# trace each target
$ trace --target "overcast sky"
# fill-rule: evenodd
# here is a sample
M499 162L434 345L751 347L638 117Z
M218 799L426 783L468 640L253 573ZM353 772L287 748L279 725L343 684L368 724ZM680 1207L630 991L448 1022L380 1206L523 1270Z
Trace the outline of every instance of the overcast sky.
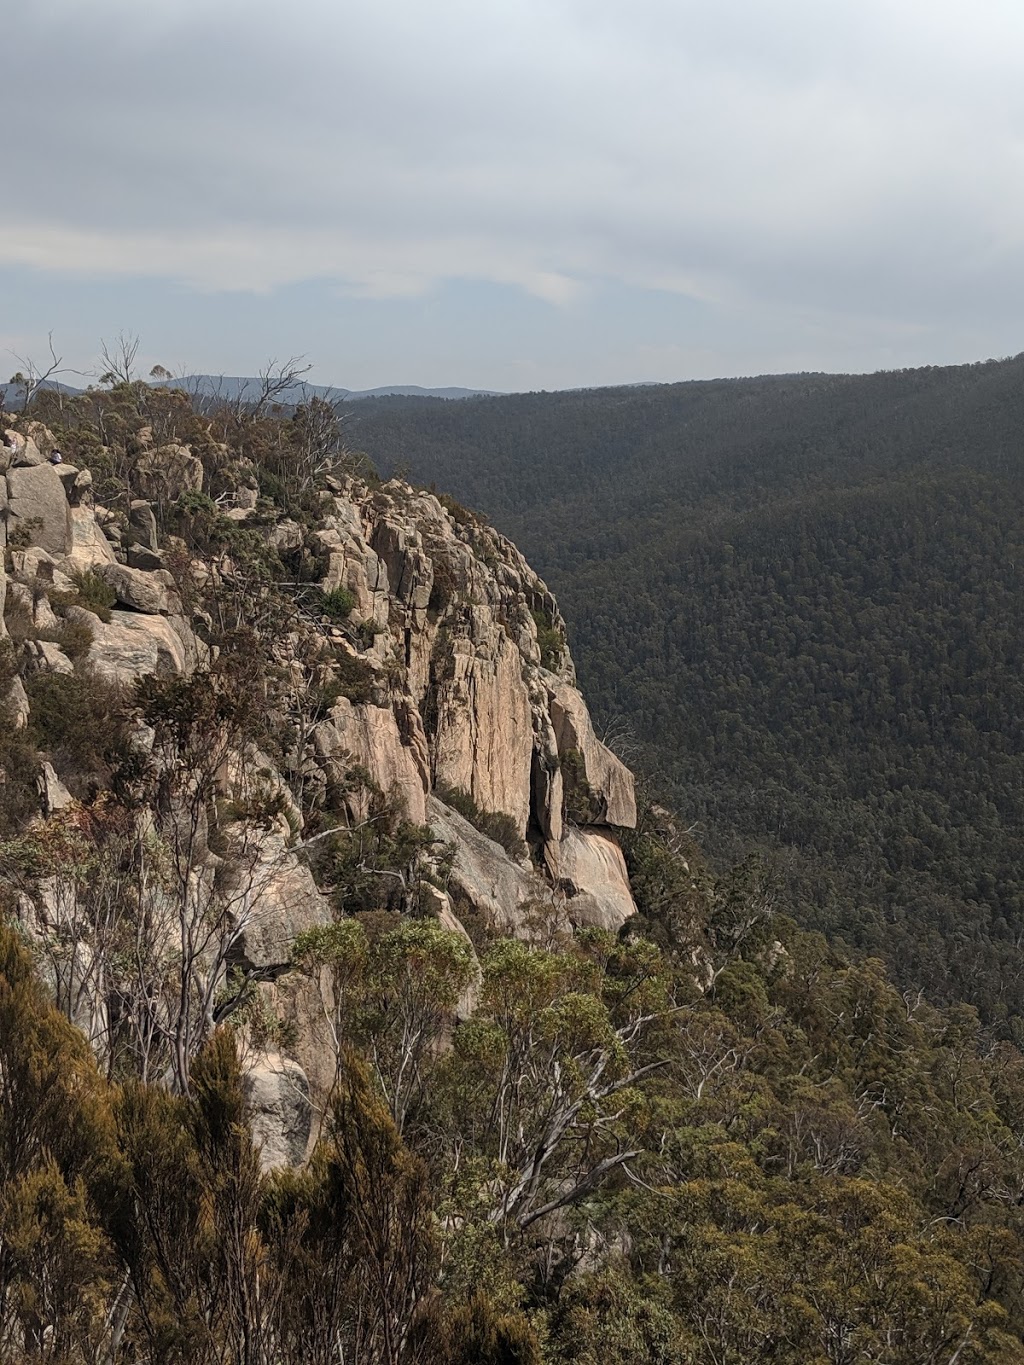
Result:
M0 174L0 351L42 356L48 330L69 364L87 369L101 339L123 329L141 335L144 361L176 369L250 374L271 356L308 354L316 381L354 388L396 383L526 389L814 369L863 370L1011 355L1024 349L1024 7L1019 0L597 0L170 0L26 0L5 15L2 102L6 135Z

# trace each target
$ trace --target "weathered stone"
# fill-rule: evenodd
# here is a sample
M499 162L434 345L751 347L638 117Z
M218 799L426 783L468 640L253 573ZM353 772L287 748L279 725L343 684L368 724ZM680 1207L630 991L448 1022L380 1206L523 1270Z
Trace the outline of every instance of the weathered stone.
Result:
M535 916L548 922L558 919L559 913L549 885L533 871L514 862L501 846L480 833L461 816L432 796L427 803L427 821L439 840L455 845L455 853L450 888L455 898L455 909L461 897L490 923L495 932L529 937L532 931L528 921Z
M163 555L158 551L152 551L146 548L135 545L128 547L126 554L127 563L129 567L147 572L163 569L167 566Z
M13 570L20 578L55 587L59 591L70 590L73 586L72 582L58 567L57 561L43 549L34 546L23 550L13 550L10 557Z
M277 552L287 552L301 547L303 540L303 530L296 522L286 519L264 529L268 545Z
M471 954L472 976L456 1003L455 1014L458 1020L464 1022L472 1016L478 1002L483 982L483 973L473 944L465 928L454 912L448 895L431 884L425 882L421 889L421 903L434 914L444 929L457 934L466 942Z
M566 909L573 924L591 926L615 932L637 911L631 894L626 864L620 847L611 835L593 830L580 830L569 827L559 847L559 885L566 895Z
M71 661L55 642L37 640L28 642L26 648L32 671L39 672L45 671L68 675L74 673L74 667Z
M46 595L41 593L33 599L33 621L37 631L49 633L59 631L60 623L53 610Z
M93 481L91 472L87 469L80 469L71 464L63 463L55 467L69 502L73 508L79 506L84 498L91 490Z
M116 556L111 544L97 523L91 508L81 506L70 508L72 540L70 553L61 561L61 568L68 575L80 574L97 568L103 565L116 563Z
M181 602L173 578L169 572L163 569L149 572L119 564L104 565L97 571L115 594L119 603L140 612L155 615L181 615Z
M132 611L114 611L110 623L104 623L92 616L94 639L85 661L99 675L111 681L129 683L149 674L168 675L184 675L191 672L197 661L197 641L184 619L148 615Z
M400 525L390 520L383 520L375 529L371 542L372 548L385 564L392 594L408 608L413 628L421 628L430 599L433 582L433 564L423 549L420 534L414 527Z
M6 719L18 730L24 729L27 725L30 717L30 709L28 697L23 682L19 676L15 676L8 685L3 701Z
M301 932L331 922L330 906L317 888L309 869L289 850L280 834L248 832L243 836L246 846L233 852L231 864L224 875L227 899L239 936L233 956L242 966L266 972L284 970L290 963L293 942Z
M11 467L17 468L22 467L36 467L46 463L46 458L34 440L23 438L18 446L13 452L11 458Z
M57 558L62 558L69 553L72 545L71 512L62 484L52 465L41 464L33 467L18 467L10 469L6 476L9 497L8 532L19 531L28 537L28 544L41 547Z
M135 499L130 502L129 525L135 545L151 551L156 551L158 547L156 518L151 503L143 499Z
M526 832L530 808L533 725L529 693L522 677L522 658L512 641L493 621L486 607L473 607L468 636L451 639L447 656L434 683L433 705L437 718L432 747L432 762L435 785L447 784L467 791L484 811L511 814L521 834Z
M590 823L603 823L628 828L636 826L636 807L633 775L625 765L597 738L584 700L575 688L551 675L548 681L551 720L560 756L572 752L579 754L590 791L601 809L591 816Z
M247 1061L243 1076L250 1125L255 1143L259 1147L261 1167L265 1172L300 1165L305 1158L312 1128L313 1113L308 1078L297 1062L275 1051L265 1051Z
M371 622L382 631L387 626L389 614L389 585L387 571L383 562L364 540L358 529L354 531L339 518L335 518L336 526L318 532L318 538L328 554L328 567L320 586L326 594L342 587L355 599L352 614L354 620Z
M47 761L42 764L37 784L44 814L51 815L69 806L73 800L72 796L58 776L51 763Z
M174 502L186 492L201 491L203 482L203 468L201 460L193 454L187 445L169 444L145 452L137 462L133 477L140 496L151 502Z
M408 819L422 825L426 817L426 795L429 789L429 756L418 713L413 707L402 706L397 714L394 708L354 703L341 697L333 706L329 718L318 725L313 735L313 747L332 781L344 786L348 772L357 765L367 771L375 784L387 795L394 794L402 803ZM350 813L356 819L366 818L368 794L357 789L351 796Z

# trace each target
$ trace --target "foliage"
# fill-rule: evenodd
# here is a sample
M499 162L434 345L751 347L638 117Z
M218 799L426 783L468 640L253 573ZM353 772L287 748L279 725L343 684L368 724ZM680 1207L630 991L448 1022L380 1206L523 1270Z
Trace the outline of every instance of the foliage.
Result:
M562 661L565 645L564 635L555 625L549 612L535 609L530 612L536 628L538 646L541 657L541 666L552 671L556 670Z

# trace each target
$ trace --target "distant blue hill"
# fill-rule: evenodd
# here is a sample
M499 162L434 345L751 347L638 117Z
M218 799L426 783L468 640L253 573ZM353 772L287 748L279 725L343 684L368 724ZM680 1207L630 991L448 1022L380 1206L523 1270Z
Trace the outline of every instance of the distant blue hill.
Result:
M352 401L368 398L392 396L425 397L456 400L474 397L497 396L497 392L459 387L426 388L414 385L389 385L366 390L352 390L337 386L325 386L299 382L282 391L275 400L283 405L293 405L314 397ZM161 386L178 387L205 397L218 397L228 401L236 401L239 397L256 399L261 387L261 381L255 377L190 375L160 382Z
M426 388L414 385L393 385L358 391L338 387L299 383L283 390L275 401L284 406L292 406L316 397L337 401L357 401L361 399L394 396L458 400L476 397L501 396L495 391L458 387ZM162 381L150 381L154 387L181 388L194 395L209 399L218 398L230 403L247 397L255 400L261 388L261 381L256 377L190 375ZM11 412L21 405L21 386L0 382L0 405ZM44 382L42 388L73 397L85 391L54 380Z

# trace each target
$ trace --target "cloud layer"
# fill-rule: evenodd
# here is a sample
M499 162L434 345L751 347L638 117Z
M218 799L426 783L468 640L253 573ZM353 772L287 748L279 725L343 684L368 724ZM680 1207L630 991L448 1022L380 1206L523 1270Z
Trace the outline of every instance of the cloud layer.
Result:
M775 0L640 0L628 7L606 0L436 0L430 7L407 0L297 0L287 9L264 0L178 0L160 7L115 0L34 0L4 21L9 55L3 98L19 125L7 142L0 224L0 266L82 279L176 281L198 291L271 292L317 279L358 300L416 299L456 282L513 287L557 309L574 309L606 290L668 293L713 312L719 327L777 328L807 348L848 328L899 354L925 337L947 352L991 336L993 353L1005 348L1024 301L1024 10L1007 0Z

